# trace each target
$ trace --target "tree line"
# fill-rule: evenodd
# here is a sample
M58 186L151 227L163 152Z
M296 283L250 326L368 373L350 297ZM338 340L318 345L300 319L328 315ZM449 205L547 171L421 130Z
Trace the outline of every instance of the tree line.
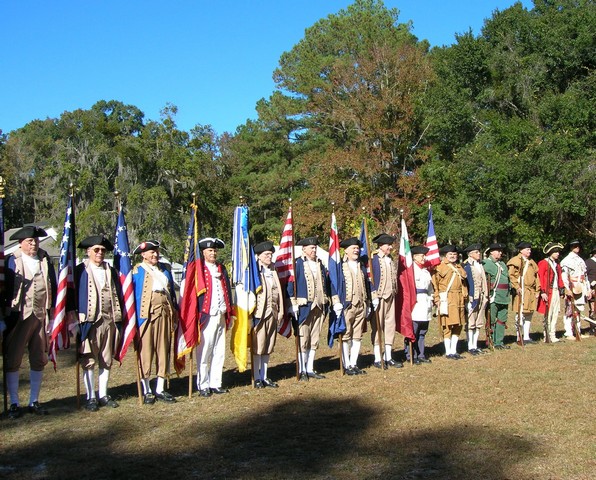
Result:
M511 245L522 239L538 244L577 238L591 245L596 237L595 137L595 93L596 9L594 0L537 0L529 11L520 2L503 11L495 11L476 37L471 31L457 35L454 45L431 48L412 34L410 23L399 23L399 12L376 0L357 0L349 7L316 22L290 51L283 53L273 74L276 91L256 104L258 117L221 136L208 125L197 125L187 133L176 126L176 105L165 105L158 120L147 120L139 108L114 100L100 100L88 110L65 112L57 119L33 120L21 128L0 136L0 170L6 179L5 221L7 228L35 221L61 225L70 181L75 184L78 236L101 232L112 234L116 222L114 191L119 191L125 205L131 243L152 237L161 240L172 259L181 260L192 192L196 192L202 234L230 238L233 208L243 194L251 207L251 233L255 240L279 239L290 196L293 200L295 229L299 235L328 235L331 204L335 205L341 237L353 235L363 214L369 218L371 232L397 232L402 209L414 242L425 240L428 201L432 202L439 243L503 242Z

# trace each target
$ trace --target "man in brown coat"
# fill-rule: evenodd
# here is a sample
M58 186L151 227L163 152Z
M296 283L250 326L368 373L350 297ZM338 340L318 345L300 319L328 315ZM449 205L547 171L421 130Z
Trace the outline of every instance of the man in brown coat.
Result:
M446 245L439 250L443 260L436 268L432 278L434 293L434 301L438 308L439 325L441 329L446 352L446 358L458 360L457 359L465 358L457 353L457 343L465 322L464 309L468 294L466 283L466 274L463 268L458 263L458 252L456 247L452 245Z
M278 384L267 377L267 372L270 355L274 350L277 332L278 323L283 320L284 310L284 294L277 273L273 267L272 256L275 250L272 242L266 241L258 244L253 248L257 257L262 289L257 295L255 309L253 313L252 351L254 382L254 387L259 389L267 387L277 388Z
M514 257L510 259L507 263L511 285L514 292L513 309L515 311L518 343L521 344L521 335L523 335L523 344L530 344L537 343L530 338L530 329L532 316L537 307L537 301L540 294L540 283L538 275L538 267L535 261L530 258L532 245L528 242L519 242L516 247L519 253Z

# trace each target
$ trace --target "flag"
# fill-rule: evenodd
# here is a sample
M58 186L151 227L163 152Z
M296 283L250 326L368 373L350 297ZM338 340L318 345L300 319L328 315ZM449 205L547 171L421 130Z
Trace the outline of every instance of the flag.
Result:
M239 371L243 372L247 369L248 359L248 342L251 327L249 321L249 317L256 305L256 294L261 290L260 278L255 256L248 235L248 207L243 205L236 207L234 214L232 253L233 283L235 287L236 297L237 318L232 331L231 349L234 355Z
M122 289L124 304L123 326L124 326L121 343L115 357L120 362L122 362L129 346L136 335L137 327L134 288L132 280L132 263L126 223L123 208L120 207L117 223L115 237L115 243L113 265L118 273Z
M200 333L199 324L198 299L206 290L202 263L198 243L197 206L192 204L185 249L183 273L180 289L180 317L176 334L176 343L175 368L178 374L185 368L185 355L192 352L192 350L199 342Z
M369 254L370 256L370 249L368 239L368 233L365 219L363 219L361 223L361 227L359 239L363 247L360 250L360 258L361 262L365 265L368 278L371 280L371 274L370 263L371 265Z
M413 262L405 220L402 217L401 224L401 230L398 271L398 289L395 305L397 322L396 327L397 331L407 338L413 341L415 337L413 330L412 311L417 301Z
M0 197L0 292L4 292L5 276L5 260L4 237L4 199L3 194Z
M75 215L73 201L73 197L69 196L66 212L62 240L60 250L60 254L58 274L57 296L53 322L51 322L50 333L49 358L56 369L56 355L58 350L69 348L69 338L66 320L67 295L70 288L74 292L74 264L76 260L75 243Z
M441 263L437 241L435 234L435 232L431 205L429 204L428 224L427 233L427 238L425 246L430 249L426 255L425 268L433 267Z
M284 226L281 237L279 249L277 253L275 267L282 287L285 291L287 285L290 281L294 282L294 242L293 229L292 208L290 205L289 210ZM278 333L287 338L290 337L292 330L291 319L290 315L286 312L282 321L278 326Z
M341 260L339 250L339 241L338 232L335 214L332 212L329 246L328 271L330 282L332 286L332 290L341 298L345 298L345 293L341 273ZM329 330L328 343L329 347L333 346L334 339L346 332L346 326L343 311L338 318L331 307L329 314Z

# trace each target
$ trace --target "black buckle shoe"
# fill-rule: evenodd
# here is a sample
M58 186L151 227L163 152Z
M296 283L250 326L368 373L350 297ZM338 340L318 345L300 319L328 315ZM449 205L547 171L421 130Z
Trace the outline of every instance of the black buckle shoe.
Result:
M117 408L120 405L108 395L105 396L99 399L99 405L103 407Z
M160 393L157 393L155 396L157 400L166 402L167 403L176 403L176 400L174 396L165 390Z
M21 417L22 413L21 408L16 404L11 404L8 411L7 415L9 419L16 419Z
M424 363L432 363L430 359L422 357L420 357L418 358L419 362Z
M313 370L312 372L307 372L307 374L309 378L319 379L323 379L327 378L323 375Z
M265 387L265 386L262 380L258 379L254 381L254 388L257 389L264 389Z
M265 385L264 386L272 388L278 388L279 386L277 383L268 378L266 378L261 382Z
M212 395L211 390L207 388L208 389L205 389L199 390L199 396L204 397L211 397Z
M156 400L154 395L152 393L148 393L144 395L144 399L143 403L147 405L151 405L155 403Z
M96 399L94 398L92 398L88 400L86 406L85 404L85 409L88 411L93 412L97 412L99 409L98 403Z
M49 413L47 409L40 405L38 401L34 402L28 406L28 412L33 414L40 415L48 415Z
M349 376L353 376L358 375L358 373L354 367L349 367L344 369L344 373Z
M225 388L210 388L211 393L216 394L224 394L229 393L229 390Z
M390 366L396 368L403 368L403 364L402 362L398 362L392 359L388 360L386 360L385 363L386 366Z

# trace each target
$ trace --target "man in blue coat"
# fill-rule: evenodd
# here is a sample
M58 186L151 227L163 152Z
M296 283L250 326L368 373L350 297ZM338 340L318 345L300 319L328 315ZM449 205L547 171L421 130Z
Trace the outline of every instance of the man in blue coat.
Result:
M306 237L295 244L302 247L302 255L296 259L295 282L288 282L287 292L291 299L293 312L298 322L298 334L300 338L299 367L300 379L305 381L309 378L320 379L326 378L314 370L314 358L319 345L320 333L328 307L330 292L330 285L327 270L317 256L317 247L319 242L317 237Z

